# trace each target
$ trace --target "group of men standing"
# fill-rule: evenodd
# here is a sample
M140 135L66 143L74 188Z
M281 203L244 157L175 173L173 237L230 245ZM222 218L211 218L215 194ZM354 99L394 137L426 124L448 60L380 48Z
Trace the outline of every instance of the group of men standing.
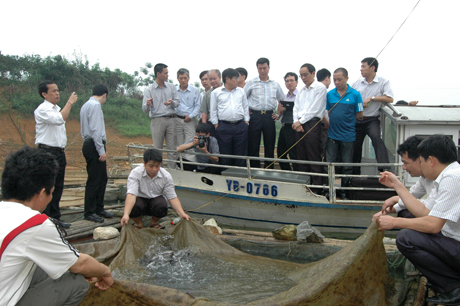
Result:
M316 69L311 63L300 66L299 76L306 85L297 91L298 75L289 71L284 78L288 93L284 94L280 85L269 77L270 63L267 58L259 58L256 63L258 74L256 78L247 81L247 70L243 68L229 68L221 72L216 69L201 72L200 78L205 90L201 95L197 88L189 84L190 77L188 69L177 70L178 87L168 81L168 66L160 63L154 66L155 82L145 90L142 108L151 118L151 130L154 147L162 150L165 139L168 152L168 168L177 168L177 154L173 151L195 137L198 121L208 125L210 136L217 137L220 154L259 157L260 143L263 136L265 158L274 158L276 132L275 121L280 119L282 126L278 140L278 156L283 159L317 161L337 162L340 158L342 162L360 162L364 137L368 135L372 141L378 163L388 163L388 154L380 135L379 109L383 103L392 103L393 94L389 81L377 75L378 63L375 58L366 58L362 61L361 70L362 77L352 86L348 85L348 71L343 68L335 69L333 78L336 89L326 92L332 80L329 70L321 69L316 76ZM88 178L85 193L85 219L96 222L102 222L114 215L104 210L103 201L107 181L106 158L106 138L102 107L107 98L108 90L105 85L99 84L93 88L93 96L80 108L81 134L84 141L82 151L87 163ZM39 148L54 155L59 164L59 169L53 198L44 213L60 221L59 204L63 190L66 159L64 151L67 141L65 125L73 104L77 102L78 97L74 92L61 110L57 105L60 99L58 86L53 82L47 81L39 84L39 93L45 100L35 111L36 127L36 143ZM282 169L323 174L324 170L320 165L292 164L284 161L279 163ZM243 159L220 158L220 164L245 166L247 162ZM313 175L311 184L319 186L326 184L325 177ZM281 101L294 101L293 111L286 113ZM359 167L344 167L343 174L359 174ZM260 160L251 159L250 167L261 167ZM266 162L265 167L274 168L273 162ZM322 144L326 143L326 153L321 152ZM347 185L349 178L343 178L342 186ZM70 224L59 221L64 228L68 228ZM314 192L320 193L321 189L315 187ZM346 198L345 192L341 192L340 197Z
M314 161L361 163L362 144L366 135L371 138L375 151L378 163L389 163L387 150L380 136L379 108L385 103L392 103L393 94L389 81L377 75L378 61L374 58L366 58L362 60L361 71L362 77L350 87L348 83L348 71L344 68L335 69L333 76L327 69L316 70L312 64L305 64L300 67L299 75L305 86L298 90L298 74L289 71L284 78L288 93L285 95L280 85L269 77L270 63L267 58L259 58L256 63L259 76L247 81L247 70L243 68L227 69L221 73L217 68L200 73L200 79L205 91L200 94L196 88L188 84L189 72L185 69L179 69L177 76L179 83L177 88L167 81L168 72L166 64L157 64L154 69L156 77L155 83L145 90L143 108L152 117L151 130L155 148L161 149L165 137L167 149L172 150L180 146L193 137L198 118L201 116L200 122L208 124L210 135L217 138L221 154L259 157L261 139L263 139L265 158L274 158L276 132L275 121L279 119L282 125L279 135L277 154L281 158L280 167L286 170L304 171L314 173L325 173L321 165L291 164L283 159ZM246 166L244 159L220 158L220 164ZM321 186L328 182L325 177L312 175L311 184ZM168 152L169 168L176 168L176 156L174 152ZM360 174L360 167L344 167L343 174ZM282 101L294 102L293 109L286 111ZM259 159L251 159L250 163L251 167L261 167ZM331 83L332 76L336 88L328 92L328 88ZM350 178L344 178L341 185L346 187ZM265 167L274 168L273 162L266 162ZM340 191L340 197L346 198L345 191ZM316 188L312 191L321 192L321 188ZM389 167L381 167L383 171Z

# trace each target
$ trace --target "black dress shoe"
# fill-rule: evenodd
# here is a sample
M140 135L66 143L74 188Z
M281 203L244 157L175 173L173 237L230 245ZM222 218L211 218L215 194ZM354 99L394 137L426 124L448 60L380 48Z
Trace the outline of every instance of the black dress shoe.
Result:
M427 302L435 304L440 304L448 306L451 305L460 305L460 288L457 288L453 290L436 296L435 297L427 298Z
M114 214L106 211L107 210L103 210L102 212L96 214L99 216L105 218L110 218L114 217Z
M70 223L66 223L59 220L58 219L59 224L62 228L66 229L70 228L71 224Z
M91 214L93 215L85 216L84 219L86 220L99 223L103 223L104 221L105 220L101 217L100 217L96 214Z

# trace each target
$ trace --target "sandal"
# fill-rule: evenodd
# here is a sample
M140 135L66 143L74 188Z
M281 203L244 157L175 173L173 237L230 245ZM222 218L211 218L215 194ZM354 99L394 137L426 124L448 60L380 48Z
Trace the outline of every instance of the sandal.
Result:
M139 226L135 224L134 223L134 227L135 229L139 229L143 228L143 226Z
M160 225L161 224L156 223L154 224L150 224L150 228L157 229L165 229L165 227Z

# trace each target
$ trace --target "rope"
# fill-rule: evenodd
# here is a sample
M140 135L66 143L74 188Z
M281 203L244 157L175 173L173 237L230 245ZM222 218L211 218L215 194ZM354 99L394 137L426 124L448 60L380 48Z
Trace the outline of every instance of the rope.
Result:
M276 162L284 156L309 134L321 121L319 121L309 130L297 141L288 149L282 154L279 157L278 155L276 160L272 162L259 173L261 173L270 167ZM376 60L385 49L396 35L408 19L412 13L418 5L421 0L419 0L409 14L402 23L390 39L385 45L375 58ZM188 210L185 212L190 212L198 210L216 202L221 199L233 193L229 192L219 197L215 200L205 204L199 207L194 209ZM328 115L339 103L345 95L345 93L339 100L338 102L334 104L328 112ZM257 174L248 179L251 181L259 175Z
M395 250L393 254L389 260L388 259L388 263L389 267L395 269L403 263L406 258L397 250Z

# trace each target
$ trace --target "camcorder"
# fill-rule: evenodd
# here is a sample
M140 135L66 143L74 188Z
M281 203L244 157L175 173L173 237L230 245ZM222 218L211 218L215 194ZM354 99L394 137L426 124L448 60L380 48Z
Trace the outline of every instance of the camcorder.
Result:
M198 145L201 149L202 148L205 146L206 142L207 139L205 135L199 135L198 138Z

